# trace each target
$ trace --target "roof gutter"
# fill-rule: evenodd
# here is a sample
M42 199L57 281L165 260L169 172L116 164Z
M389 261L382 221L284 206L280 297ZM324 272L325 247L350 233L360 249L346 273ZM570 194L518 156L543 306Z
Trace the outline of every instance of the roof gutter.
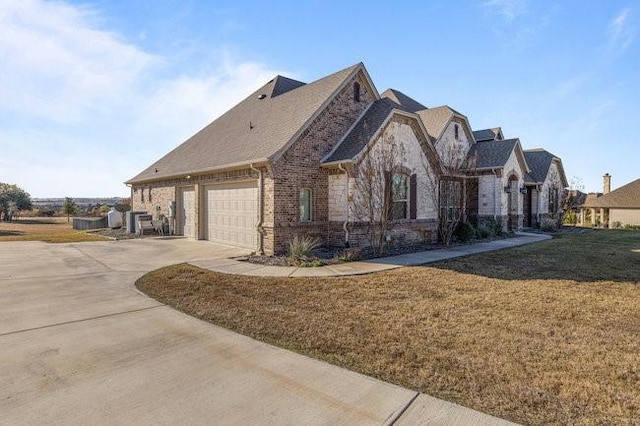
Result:
M208 173L215 173L232 169L237 169L245 167L251 167L254 165L265 164L269 162L269 158L259 158L246 161L226 164L219 166L210 168L185 171L169 175L145 178L138 180L134 178L125 182L126 185L139 184L161 180L179 179L187 175L193 176Z

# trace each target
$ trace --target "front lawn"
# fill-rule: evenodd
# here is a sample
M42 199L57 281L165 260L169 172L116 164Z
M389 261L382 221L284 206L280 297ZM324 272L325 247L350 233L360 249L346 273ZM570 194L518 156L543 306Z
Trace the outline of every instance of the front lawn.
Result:
M336 278L267 278L225 275L181 264L149 273L136 282L141 291L186 313L261 340L478 410L524 424L639 424L640 412L640 232L600 231L588 234L566 236L546 242L418 267L403 268L373 275Z
M103 241L108 239L101 236L86 232L72 229L72 224L68 222L66 218L58 217L51 218L47 217L34 217L5 222L0 220L0 242L5 241L42 241L52 243L65 243L95 241Z

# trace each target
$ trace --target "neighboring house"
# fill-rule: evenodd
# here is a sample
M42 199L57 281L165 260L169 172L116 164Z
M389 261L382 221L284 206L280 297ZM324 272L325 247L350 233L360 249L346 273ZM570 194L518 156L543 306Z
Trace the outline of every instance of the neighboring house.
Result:
M523 197L521 193L529 169L519 141L514 139L504 141L501 129L492 129L477 143L467 117L447 106L428 108L393 88L379 94L363 64L360 63L308 84L279 75L129 181L133 210L165 215L176 212L171 224L175 234L249 248L270 254L284 252L293 236L304 234L319 236L328 245L366 245L367 226L378 219L363 214L356 207L366 196L361 179L365 159L380 159L391 142L397 148L397 165L386 169L378 185L383 195L373 203L390 214L391 226L386 237L393 244L404 246L437 241L438 219L455 211L465 212L464 220L499 219L510 229L522 229ZM463 194L461 203L453 201L452 193Z
M640 179L631 182L611 192L611 177L608 173L603 176L604 185L602 194L589 193L580 211L579 225L586 226L592 226L613 227L629 225L640 226Z

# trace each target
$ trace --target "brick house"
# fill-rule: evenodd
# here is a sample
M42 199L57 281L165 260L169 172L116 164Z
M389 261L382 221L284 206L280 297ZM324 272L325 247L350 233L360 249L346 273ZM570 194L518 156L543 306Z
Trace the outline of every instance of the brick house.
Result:
M471 154L481 167L456 173L462 184L451 187L464 192L464 208L468 218L509 216L500 203L500 212L487 199L489 192L497 193L505 179L516 190L525 184L524 177L529 170L519 142L500 141L502 151L509 154L494 164L484 158L493 150L478 146L467 117L447 106L428 108L393 88L379 94L362 62L308 84L279 75L129 181L133 210L150 212L155 215L170 216L169 205L174 202L175 210L170 224L177 235L250 248L269 254L285 252L292 236L303 234L316 235L329 245L366 245L365 230L369 220L356 212L354 206L363 197L357 172L366 158L378 158L387 140L400 147L399 165L384 178L385 203L393 216L388 238L396 244L404 246L437 240L438 217L451 206L444 206L436 190L443 176L449 176L447 165L450 159L462 165ZM521 202L516 207L519 216L522 209ZM501 181L487 181L489 175Z

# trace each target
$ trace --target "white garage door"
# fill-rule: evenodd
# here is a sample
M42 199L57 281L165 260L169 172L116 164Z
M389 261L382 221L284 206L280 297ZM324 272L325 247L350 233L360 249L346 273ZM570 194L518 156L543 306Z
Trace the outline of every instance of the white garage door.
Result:
M234 183L208 186L204 188L205 221L206 239L217 242L248 248L255 248L257 244L256 226L258 205L257 200L258 191L256 183Z
M179 191L180 194L178 198L179 203L178 222L179 220L178 231L180 234L190 238L196 239L195 224L195 190L192 186L191 188L180 188Z

